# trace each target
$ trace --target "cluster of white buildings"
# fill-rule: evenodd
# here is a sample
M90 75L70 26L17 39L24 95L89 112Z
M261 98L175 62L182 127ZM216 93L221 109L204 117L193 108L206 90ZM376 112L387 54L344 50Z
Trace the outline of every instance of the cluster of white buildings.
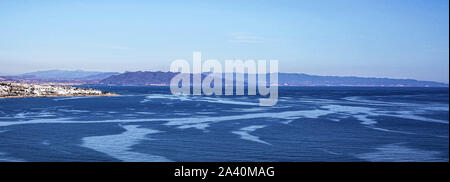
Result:
M11 96L63 96L86 95L98 95L107 94L99 90L95 90L90 88L82 88L63 86L41 85L32 84L16 83L12 83L0 82L0 97Z
M4 86L1 82L0 84L0 96L4 96L4 95L8 94L9 90L9 87L5 85Z

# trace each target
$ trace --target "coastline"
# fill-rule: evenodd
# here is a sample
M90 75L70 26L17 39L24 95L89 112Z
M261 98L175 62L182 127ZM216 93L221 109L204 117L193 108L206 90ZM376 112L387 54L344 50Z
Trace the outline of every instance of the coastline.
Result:
M111 92L107 92L90 88L81 88L69 86L60 86L37 84L16 83L0 82L0 99L13 98L21 98L44 97L86 97L90 96L94 97L115 96L119 96L119 95Z
M122 95L111 93L107 93L109 94L90 95L82 95L78 94L68 95L40 95L38 96L34 95L16 96L0 96L0 99L18 98L32 98L49 97L103 97L116 96L120 96Z

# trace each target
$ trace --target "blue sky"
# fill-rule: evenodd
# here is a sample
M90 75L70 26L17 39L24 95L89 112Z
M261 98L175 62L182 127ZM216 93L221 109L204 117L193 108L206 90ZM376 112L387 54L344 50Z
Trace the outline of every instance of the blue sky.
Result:
M448 82L449 50L449 4L447 0L358 0L236 1L163 1L159 2L143 1L101 1L97 0L39 1L6 0L0 2L0 74L14 74L40 70L53 69L103 71L169 70L170 63L176 59L192 60L192 51L201 51L204 59L279 59L279 72L291 72L324 75L407 78Z

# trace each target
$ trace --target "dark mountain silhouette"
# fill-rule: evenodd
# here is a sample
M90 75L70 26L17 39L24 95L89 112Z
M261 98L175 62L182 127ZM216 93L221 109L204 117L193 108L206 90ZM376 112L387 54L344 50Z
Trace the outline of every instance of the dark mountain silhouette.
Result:
M420 87L424 87L428 86L433 87L448 87L448 84L438 82L428 81L420 81L412 79L402 79L380 78L363 77L347 76L320 76L303 74L287 73L283 73L279 75L279 84L296 85L327 86L397 86Z
M162 84L169 84L171 79L176 75L179 73L167 72L159 72L161 71L155 72L146 71L144 72L139 71L137 72L126 72L118 75L114 75L102 80L99 82L100 84L113 85L120 85L137 86L141 85Z
M430 81L420 81L412 79L401 79L379 78L374 78L356 77L350 76L346 77L334 76L320 76L304 74L290 73L279 73L279 78L278 83L282 86L377 86L398 87L402 86L409 87L448 87L448 84ZM121 74L111 76L103 80L99 81L99 84L112 85L132 85L136 86L143 85L169 85L172 78L179 73L167 72L153 72L149 71L143 72L140 71L136 72L128 72ZM210 73L204 73L203 77ZM246 74L244 78L248 78ZM226 79L224 75L222 79Z

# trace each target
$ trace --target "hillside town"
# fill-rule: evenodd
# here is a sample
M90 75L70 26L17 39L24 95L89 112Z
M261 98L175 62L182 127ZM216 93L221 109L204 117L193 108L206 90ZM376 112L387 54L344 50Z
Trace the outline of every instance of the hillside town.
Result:
M0 98L28 97L57 97L80 96L116 96L117 94L106 92L101 91L90 88L82 88L67 86L46 85L32 84L20 83L4 82L0 82Z

